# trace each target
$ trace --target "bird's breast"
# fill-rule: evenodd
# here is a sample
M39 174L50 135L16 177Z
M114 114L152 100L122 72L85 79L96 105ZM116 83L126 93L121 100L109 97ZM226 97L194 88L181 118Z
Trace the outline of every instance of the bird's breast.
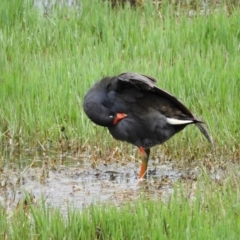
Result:
M126 117L118 122L117 124L110 127L108 127L109 131L111 134L115 139L128 142L139 147L142 146L148 148L153 146L156 145L157 137L155 133L139 119L134 119Z

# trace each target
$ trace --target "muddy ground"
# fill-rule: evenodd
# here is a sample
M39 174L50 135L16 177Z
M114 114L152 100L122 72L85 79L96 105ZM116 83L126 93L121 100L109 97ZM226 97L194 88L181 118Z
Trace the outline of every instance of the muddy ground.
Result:
M24 198L26 193L31 193L34 197L35 201L39 201L43 200L50 205L54 207L60 207L64 212L70 205L81 209L90 205L100 203L120 205L143 196L149 197L165 201L173 192L175 183L183 183L188 197L193 197L196 190L196 186L198 179L202 178L206 171L209 176L215 181L222 181L234 167L234 164L222 167L219 163L217 167L207 170L202 161L195 161L187 164L183 161L172 160L150 159L149 165L148 180L143 182L138 182L138 173L141 162L135 161L118 162L114 161L106 163L103 159L96 162L91 159L91 156L85 159L65 154L54 153L50 155L42 154L38 154L27 151L18 155L9 153L2 154L0 173L0 204L7 210L15 209L20 199Z

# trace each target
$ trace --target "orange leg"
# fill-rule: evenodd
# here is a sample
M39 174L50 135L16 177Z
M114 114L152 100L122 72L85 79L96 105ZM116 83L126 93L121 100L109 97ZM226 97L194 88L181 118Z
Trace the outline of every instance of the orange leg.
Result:
M140 170L139 177L140 179L145 178L146 178L147 168L148 162L150 151L150 149L146 149L143 147L139 147L140 152L142 156L142 162Z

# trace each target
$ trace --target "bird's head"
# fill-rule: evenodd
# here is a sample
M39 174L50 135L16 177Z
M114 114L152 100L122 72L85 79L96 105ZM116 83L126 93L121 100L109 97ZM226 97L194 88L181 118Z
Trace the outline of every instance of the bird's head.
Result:
M92 121L96 124L101 126L108 127L112 126L116 124L121 120L128 116L124 113L115 113L113 112L109 109L98 103L90 101L85 101L83 105L84 110L87 115L91 121Z
M114 125L127 116L125 113L119 112L117 110L113 100L115 96L111 96L111 91L108 89L113 86L112 85L111 78L106 78L96 83L87 93L84 98L83 107L84 110L86 114L90 119L91 120L98 125L106 127L109 127Z

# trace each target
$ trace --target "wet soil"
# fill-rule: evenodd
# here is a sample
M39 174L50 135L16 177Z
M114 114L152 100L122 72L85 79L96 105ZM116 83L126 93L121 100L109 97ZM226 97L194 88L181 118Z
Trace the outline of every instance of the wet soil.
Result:
M183 183L188 191L188 196L193 196L196 188L197 179L202 177L203 173L203 165L201 161L196 161L186 165L186 162L162 160L159 158L150 160L149 164L148 181L138 182L138 173L141 162L129 161L120 162L112 161L106 163L102 158L96 163L91 157L75 157L65 154L64 156L58 153L47 154L42 154L25 151L25 153L17 155L10 152L3 154L1 158L0 179L0 203L5 209L10 211L18 205L19 200L25 198L26 193L32 194L37 202L43 200L48 204L54 207L60 207L64 212L70 205L81 209L92 204L102 203L120 205L143 196L164 200L168 199L173 192L174 184L179 182ZM220 181L227 173L227 169L219 166L216 168L210 168L209 173L213 180Z

